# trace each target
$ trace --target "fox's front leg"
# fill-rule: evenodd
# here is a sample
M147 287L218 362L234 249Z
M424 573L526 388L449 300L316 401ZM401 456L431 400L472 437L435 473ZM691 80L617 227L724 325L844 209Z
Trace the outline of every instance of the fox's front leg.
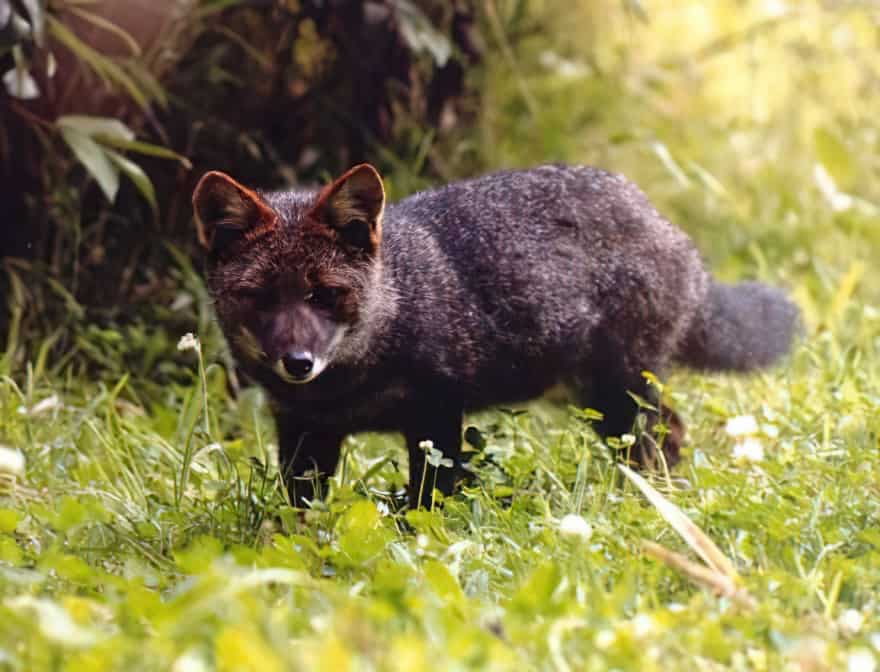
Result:
M433 499L433 491L435 487L445 496L451 495L460 474L460 460L462 441L463 404L457 400L444 399L439 395L417 409L412 415L404 432L407 445L409 461L409 501L412 508L420 505L429 509ZM438 468L426 463L426 450L422 445L424 441L430 441L434 449L440 451L445 464Z
M327 480L335 471L339 458L343 434L305 429L290 413L278 412L276 418L279 447L279 467L291 501L294 506L302 507L314 499L323 497L326 493Z

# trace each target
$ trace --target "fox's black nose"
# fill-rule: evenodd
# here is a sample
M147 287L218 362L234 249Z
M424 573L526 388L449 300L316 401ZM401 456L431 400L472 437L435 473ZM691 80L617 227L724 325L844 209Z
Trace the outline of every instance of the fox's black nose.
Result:
M312 370L314 365L313 355L307 351L294 351L285 354L282 358L282 363L286 372L295 378L302 379L307 377Z

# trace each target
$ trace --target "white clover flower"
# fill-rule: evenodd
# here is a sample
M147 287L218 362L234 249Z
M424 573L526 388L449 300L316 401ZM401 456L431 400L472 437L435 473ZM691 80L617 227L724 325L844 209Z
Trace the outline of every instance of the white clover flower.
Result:
M601 650L606 650L615 644L617 637L616 633L610 629L603 629L596 633L594 639L594 643L597 648Z
M559 532L565 536L583 541L587 541L592 535L592 527L582 516L575 514L568 514L560 520L559 527Z
M0 444L0 473L6 473L15 476L23 477L25 473L25 458L21 451L4 445Z
M875 672L877 667L874 655L867 648L859 648L850 652L847 658L847 672Z
M180 351L193 350L200 353L200 343L198 338L193 333L187 333L181 337L177 345L177 349Z
M189 650L177 658L174 662L172 668L172 672L208 672L209 667L203 656L197 650Z
M432 440L423 440L419 442L419 448L424 451L429 451L434 448L434 444Z
M842 632L848 636L854 636L860 632L864 624L864 617L862 613L855 609L847 609L838 617L838 624Z
M93 629L79 625L65 608L50 599L33 597L29 595L21 595L16 597L6 599L3 604L8 608L16 612L29 615L35 620L43 636L51 642L72 647L91 647L101 639L99 633Z
M751 415L743 415L730 418L727 422L725 428L726 433L732 437L738 437L756 434L758 431L758 425L756 419Z
M634 618L632 620L633 634L638 638L644 638L652 634L656 628L656 624L654 620L651 616L644 614L639 614Z
M760 441L751 437L746 437L735 444L733 448L733 458L739 461L758 462L764 460L764 448Z

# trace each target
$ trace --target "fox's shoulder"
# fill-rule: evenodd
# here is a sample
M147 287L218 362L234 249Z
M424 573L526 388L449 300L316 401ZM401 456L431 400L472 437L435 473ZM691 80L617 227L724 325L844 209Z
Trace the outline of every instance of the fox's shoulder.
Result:
M473 192L484 192L497 189L508 190L516 190L526 188L539 188L563 184L573 181L593 182L597 187L607 187L615 183L622 185L631 183L622 175L597 167L582 165L573 165L561 163L550 163L528 168L501 170L466 179L453 181L418 192L403 198L400 203L445 195L460 196Z
M458 212L480 216L492 213L513 215L528 212L554 212L561 210L610 207L616 204L629 206L646 202L640 190L623 176L597 167L554 163L523 169L513 169L494 172L477 177L448 183L410 195L390 205L388 214L393 218L431 219Z

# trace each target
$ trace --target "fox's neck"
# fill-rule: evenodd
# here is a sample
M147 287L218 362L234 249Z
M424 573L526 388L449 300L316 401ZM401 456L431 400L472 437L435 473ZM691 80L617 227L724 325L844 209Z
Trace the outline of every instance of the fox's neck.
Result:
M341 363L355 363L359 365L374 362L382 358L393 339L394 324L399 312L400 297L395 279L392 272L380 258L374 262L370 278L367 283L364 300L360 309L358 323L353 325L345 340L345 350L336 354L335 360Z

